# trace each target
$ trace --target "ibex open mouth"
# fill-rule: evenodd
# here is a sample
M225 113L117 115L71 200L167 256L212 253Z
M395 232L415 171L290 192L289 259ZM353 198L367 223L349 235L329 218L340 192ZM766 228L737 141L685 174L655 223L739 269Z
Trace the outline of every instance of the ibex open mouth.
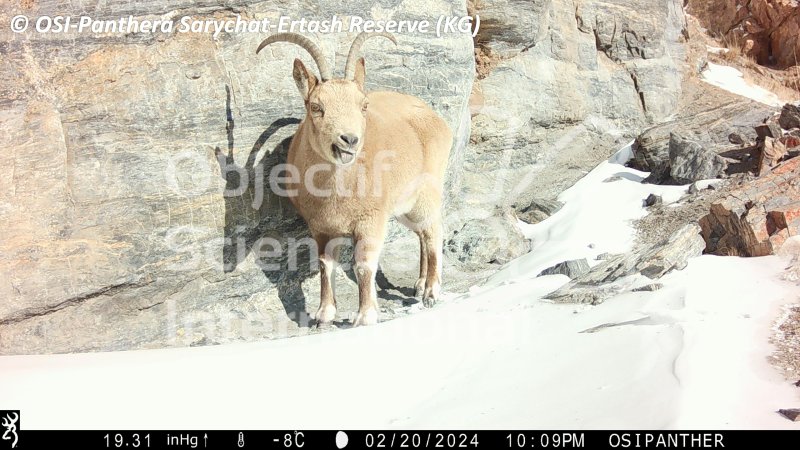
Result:
M352 163L355 159L355 152L352 150L347 150L343 149L335 144L332 145L332 150L334 157L340 164L344 165L348 165Z

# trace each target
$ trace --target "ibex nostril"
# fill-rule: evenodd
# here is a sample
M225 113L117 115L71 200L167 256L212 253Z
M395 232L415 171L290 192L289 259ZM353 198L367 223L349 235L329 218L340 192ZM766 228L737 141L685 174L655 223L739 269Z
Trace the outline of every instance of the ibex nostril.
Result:
M356 136L351 134L342 134L344 135L340 135L340 139L351 147L356 145L360 139Z

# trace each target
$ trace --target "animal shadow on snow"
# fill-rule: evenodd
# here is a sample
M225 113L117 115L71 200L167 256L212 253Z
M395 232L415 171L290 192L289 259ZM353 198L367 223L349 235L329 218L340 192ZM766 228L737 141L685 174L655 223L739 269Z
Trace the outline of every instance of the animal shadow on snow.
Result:
M215 152L225 184L225 217L223 255L223 266L226 273L232 272L255 250L254 257L265 276L275 288L288 317L301 327L310 326L311 318L307 311L306 299L301 285L308 279L318 275L317 253L308 245L313 241L307 226L287 197L277 195L270 186L269 176L275 166L286 163L291 136L281 140L272 148L262 153L263 148L269 139L285 127L299 125L300 119L288 117L280 118L272 122L258 137L250 150L244 167L236 164L233 153L235 120L231 108L231 89L226 85L226 115L227 153L216 147ZM379 297L389 301L407 303L413 295L413 289L401 290L392 284L379 269L376 279L378 286ZM351 262L352 252L351 246L342 251L341 262ZM350 263L344 273L355 283L356 279ZM350 322L333 322L338 326L348 326ZM390 293L390 289L402 295ZM280 251L276 251L275 242L279 247Z

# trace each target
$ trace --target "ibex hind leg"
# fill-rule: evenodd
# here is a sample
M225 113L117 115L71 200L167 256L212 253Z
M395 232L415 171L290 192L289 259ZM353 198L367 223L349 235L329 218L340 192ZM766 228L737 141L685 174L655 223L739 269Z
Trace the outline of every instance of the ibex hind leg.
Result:
M443 243L442 238L443 236L441 220L436 220L431 222L430 227L423 232L423 239L425 242L425 247L427 259L427 270L424 290L422 299L424 307L432 307L440 297L441 291L441 283L443 259L442 249Z
M440 210L441 204L438 196L420 197L414 209L403 217L403 223L417 234L420 240L420 268L419 277L415 285L415 296L422 296L424 306L431 307L440 296L442 268L442 239L443 235Z
M427 278L427 270L428 259L426 241L421 231L417 233L420 242L419 275L418 279L415 284L415 297L421 297L423 296Z
M427 278L428 266L428 255L425 235L424 231L428 226L423 215L419 213L419 207L401 217L400 222L410 229L418 236L420 252L419 255L419 275L414 287L415 292L414 295L417 299L423 296Z
M425 284L422 297L423 305L431 308L440 297L443 271L443 236L444 238L442 211L444 188L443 182L445 175L449 153L452 146L452 135L445 122L438 118L433 122L436 132L431 135L426 148L427 161L425 166L429 181L426 189L422 191L417 203L421 215L425 217L424 226L421 233L426 261Z

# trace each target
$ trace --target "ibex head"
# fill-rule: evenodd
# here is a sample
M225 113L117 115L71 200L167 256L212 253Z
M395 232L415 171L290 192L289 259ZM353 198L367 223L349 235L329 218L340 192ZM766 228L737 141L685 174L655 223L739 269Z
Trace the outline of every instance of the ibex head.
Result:
M395 38L389 33L360 33L352 44L346 61L344 78L333 80L331 71L319 47L306 37L295 33L279 33L269 37L260 44L256 52L275 42L291 42L305 49L314 60L320 73L319 79L298 59L294 59L293 78L305 103L306 111L306 120L310 125L311 132L309 137L313 151L317 152L322 158L335 164L348 165L354 162L363 145L365 137L368 102L364 87L365 75L365 61L358 54L364 42L371 37L380 36L387 38L396 44Z

